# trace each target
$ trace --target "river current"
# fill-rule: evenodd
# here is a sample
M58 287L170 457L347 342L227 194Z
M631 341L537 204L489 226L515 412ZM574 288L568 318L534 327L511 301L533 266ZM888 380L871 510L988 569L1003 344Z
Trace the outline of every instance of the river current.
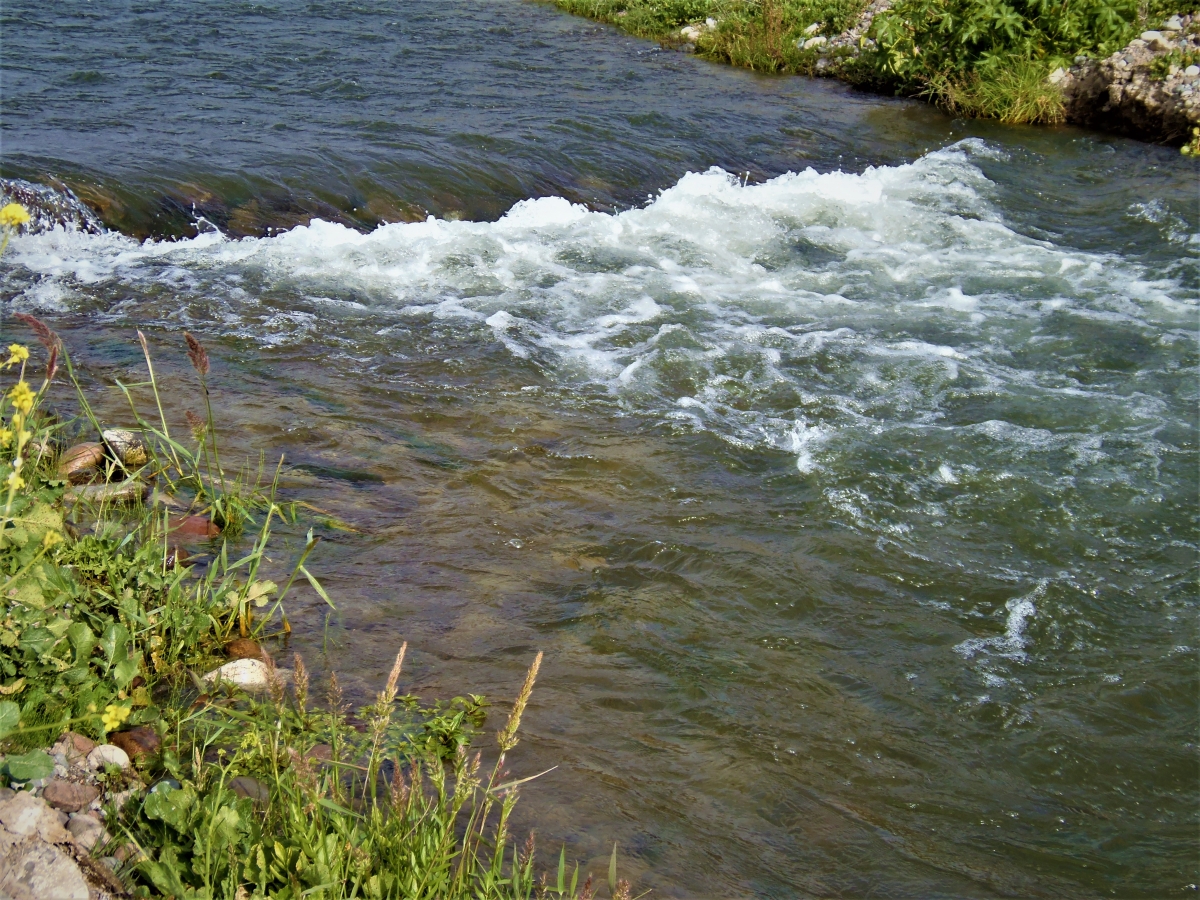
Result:
M664 896L1191 897L1198 881L1197 654L1197 168L1176 151L1083 131L955 121L919 103L862 95L836 83L763 77L702 62L528 2L188 3L42 4L13 0L3 7L2 174L77 192L113 226L103 235L59 229L14 238L0 267L3 341L19 336L7 312L32 311L60 330L113 420L127 414L115 383L141 379L134 328L145 330L162 368L172 422L197 402L180 342L185 328L208 342L229 453L287 455L284 491L347 520L355 531L327 528L312 562L338 608L305 594L291 610L295 646L317 670L335 669L361 700L378 687L401 640L410 642L407 690L429 697L480 691L496 701L495 728L535 651L547 656L511 769L515 778L559 767L523 789L517 830L536 827L544 860L566 851L602 880L613 841L636 888Z

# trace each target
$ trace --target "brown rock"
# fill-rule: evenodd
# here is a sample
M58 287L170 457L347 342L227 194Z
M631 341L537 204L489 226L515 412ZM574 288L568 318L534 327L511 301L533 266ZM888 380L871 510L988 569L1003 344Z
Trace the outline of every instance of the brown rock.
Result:
M60 476L67 478L72 484L86 483L99 475L99 471L104 459L103 446L99 443L89 442L75 445L64 452L59 462L58 471Z
M168 529L171 534L181 538L189 538L211 539L220 536L221 529L206 516L182 516L169 519Z
M54 779L44 788L42 796L46 803L55 808L67 812L77 812L89 806L99 795L98 789L94 785L72 782L60 779Z
M66 759L68 766L80 765L96 745L94 741L78 733L68 731L62 735L52 749L51 754L61 752Z
M239 776L229 780L228 787L240 797L247 798L257 801L267 801L270 795L267 787L258 780L248 776Z
M262 651L260 645L255 641L243 638L239 638L232 641L226 645L225 652L230 659L262 659Z
M125 751L129 758L134 761L146 756L152 756L158 752L161 743L158 735L152 728L143 725L124 731L114 733L109 735L109 742Z

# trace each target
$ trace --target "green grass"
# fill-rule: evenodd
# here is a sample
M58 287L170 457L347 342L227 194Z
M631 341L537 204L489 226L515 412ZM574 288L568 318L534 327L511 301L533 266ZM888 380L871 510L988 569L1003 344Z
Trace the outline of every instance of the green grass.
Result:
M156 487L150 503L65 502L71 487L58 471L56 446L99 437L101 427L59 338L40 321L24 317L47 351L48 367L38 389L26 348L16 344L0 367L0 753L7 753L0 784L44 776L53 766L44 751L67 727L103 741L109 732L135 725L151 727L161 739L161 751L138 761L140 780L157 787L110 814L107 825L116 843L138 848L117 873L139 896L199 900L266 898L520 898L593 896L560 849L556 871L535 873L533 841L517 846L508 824L523 782L506 780L505 767L542 658L538 654L484 770L481 751L472 748L487 711L484 697L470 696L427 705L398 691L403 652L374 703L351 714L332 675L322 704L313 703L303 660L295 656L292 686L275 678L266 698L203 682L197 675L225 661L223 648L231 638L248 636L273 647L290 631L285 612L290 592L300 579L333 604L306 564L316 544L312 530L292 552L277 545L280 526L296 531L298 503L278 498L279 463L268 481L262 461L234 475L222 468L207 383L208 354L189 334L187 351L205 395L205 414L173 427L162 413L152 358L140 334L149 377L141 384L121 385L147 452L144 466L126 468L110 457L98 477L103 481L142 480ZM176 564L168 524L180 511L204 515L225 526L202 569ZM49 408L60 362L74 393L79 415L65 418ZM615 855L608 894L628 899L629 885L616 879ZM135 399L152 396L154 415L145 417ZM128 776L108 774L118 788Z

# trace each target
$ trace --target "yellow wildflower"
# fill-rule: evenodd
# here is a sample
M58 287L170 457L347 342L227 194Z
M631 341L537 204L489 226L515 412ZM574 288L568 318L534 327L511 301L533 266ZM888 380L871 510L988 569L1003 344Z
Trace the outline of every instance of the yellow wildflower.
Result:
M130 716L131 707L111 704L106 707L102 717L102 723L106 732L115 730L118 727Z
M0 447L7 447L11 442L14 433L9 429L0 428Z
M9 203L0 209L0 226L12 228L29 222L31 217L25 207L17 203Z
M27 348L18 344L13 344L8 347L10 357L2 364L0 364L0 368L8 368L25 362L29 357L29 352Z
M34 393L25 381L20 381L9 391L9 398L15 408L23 415L28 415L32 408L35 397Z
M64 541L62 534L54 530L48 530L44 536L43 541L43 546L48 549Z
M19 476L18 472L14 471L7 477L6 482L10 489L14 491L20 489L25 486L24 480Z

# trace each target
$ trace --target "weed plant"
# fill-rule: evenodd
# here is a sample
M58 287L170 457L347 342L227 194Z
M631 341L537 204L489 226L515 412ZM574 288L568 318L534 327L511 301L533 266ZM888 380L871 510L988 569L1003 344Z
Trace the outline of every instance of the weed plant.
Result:
M144 466L109 458L96 486L73 486L59 472L56 448L67 435L98 438L102 429L58 336L41 321L19 315L47 351L45 368L34 375L27 346L13 342L0 362L0 462L0 726L0 784L19 784L49 775L54 763L43 749L69 728L100 740L125 725L149 726L158 735L161 749L138 760L140 778L154 787L109 813L108 830L130 853L117 873L139 896L199 900L266 898L590 898L594 891L560 852L556 874L535 879L533 839L515 846L508 825L524 779L511 780L505 767L542 660L538 653L498 740L495 760L485 774L480 751L470 749L486 714L487 702L475 694L425 706L398 690L404 647L376 701L351 715L333 674L322 705L313 703L305 663L296 655L289 683L265 650L270 689L263 697L197 676L224 661L223 647L234 636L281 641L290 631L283 604L299 576L331 602L305 564L317 543L310 529L281 588L263 570L276 525L295 525L297 506L276 498L281 461L267 483L261 465L232 477L222 469L208 389L209 358L201 343L187 334L187 353L204 390L205 416L189 415L189 429L170 431L146 340L139 332L149 380L139 385L121 385L146 448ZM180 512L206 516L224 527L201 565L187 565L173 543L172 522ZM73 387L80 415L63 421L48 406L50 392L62 370ZM112 503L111 482L153 487L149 502ZM0 211L4 242L29 216L12 204ZM150 389L158 417L144 418L134 401L136 389ZM629 887L615 876L615 847L608 892L628 899ZM111 772L112 789L128 777ZM233 547L249 547L231 561Z

